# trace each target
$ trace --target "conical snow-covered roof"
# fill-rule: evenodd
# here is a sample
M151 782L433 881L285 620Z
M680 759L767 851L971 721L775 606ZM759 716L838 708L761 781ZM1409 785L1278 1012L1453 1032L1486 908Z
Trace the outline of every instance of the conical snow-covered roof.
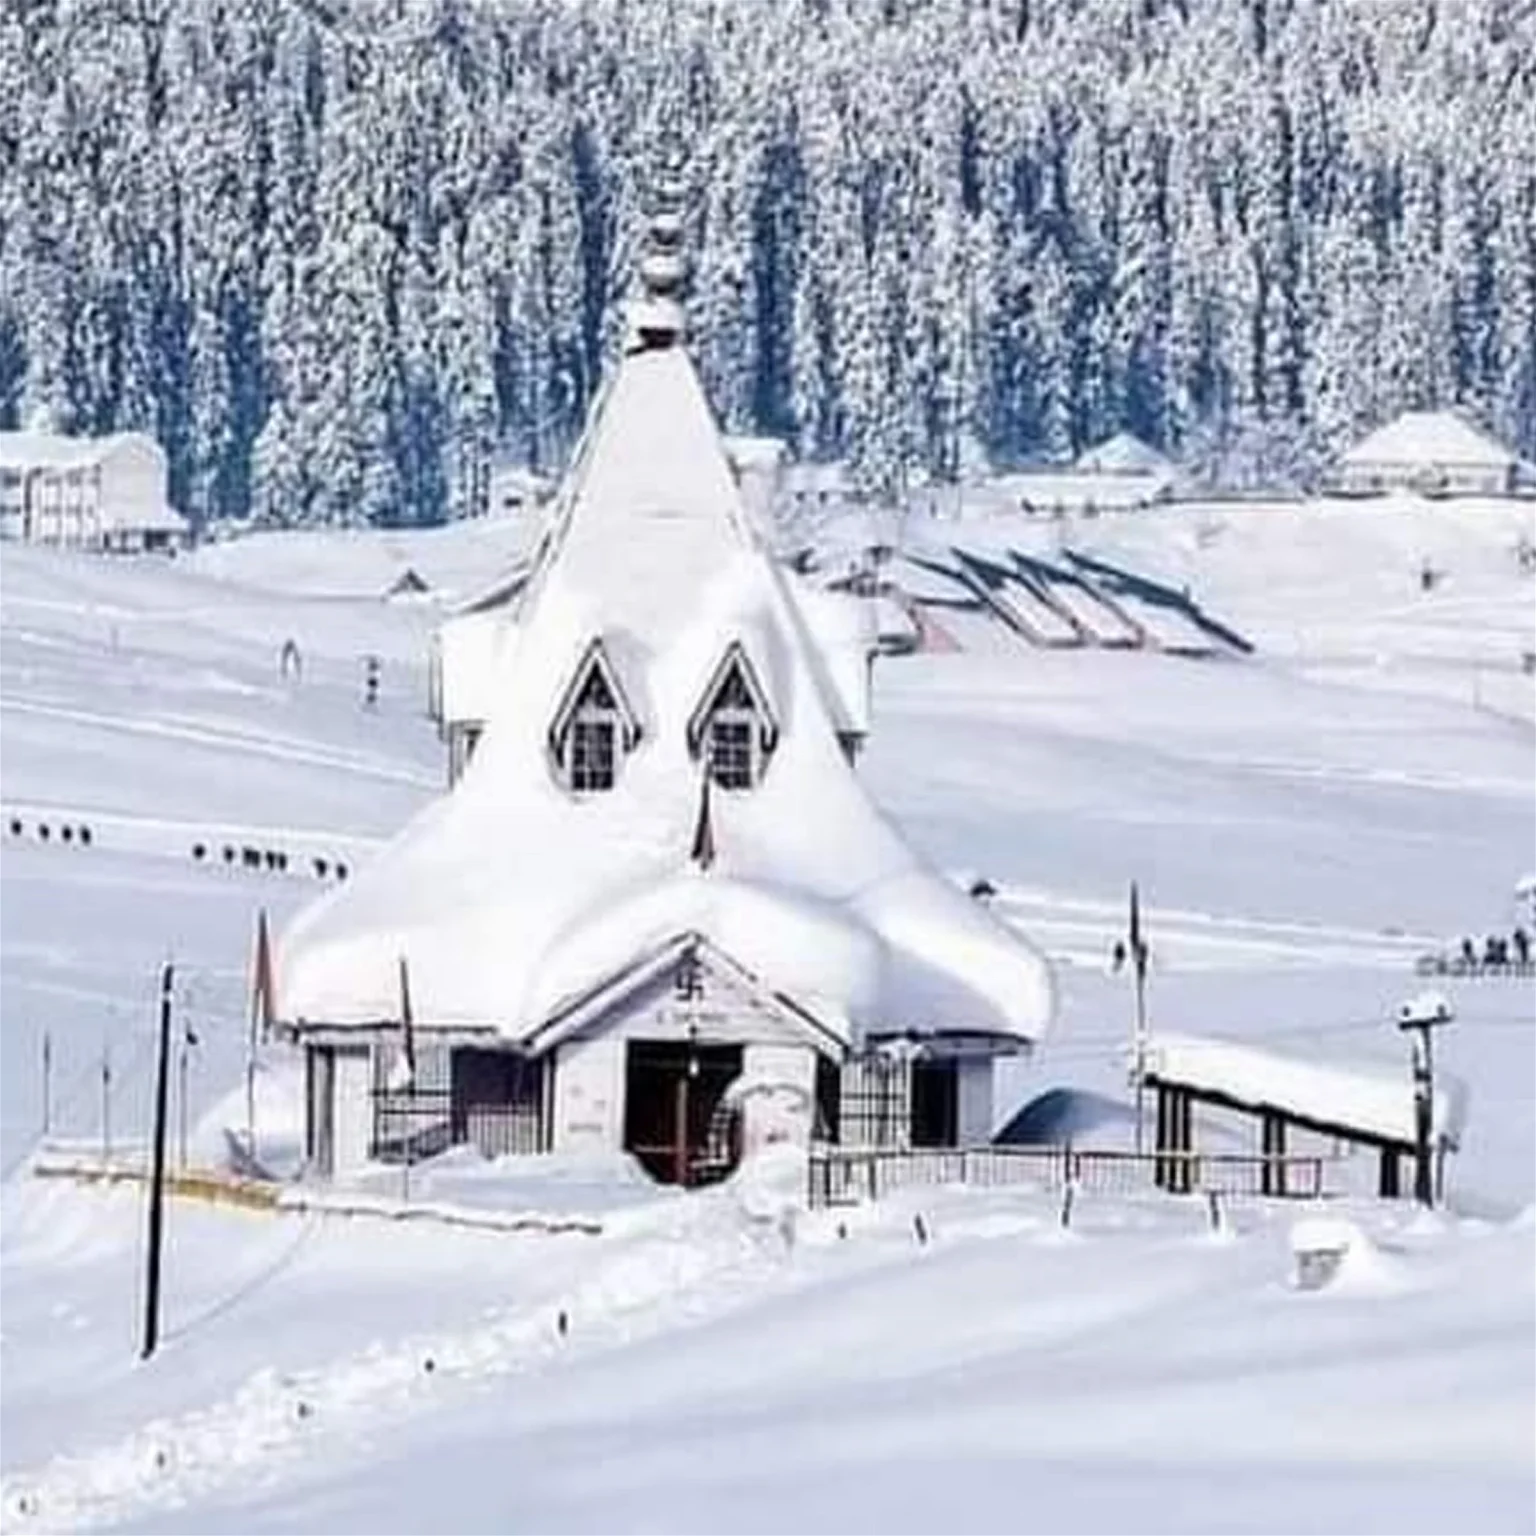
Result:
M1075 468L1087 473L1116 474L1166 474L1172 467L1168 459L1149 444L1130 432L1120 432L1080 454Z
M454 791L425 811L370 865L301 915L279 945L279 1012L289 1023L367 1024L397 1017L399 957L408 958L415 1016L422 1025L491 1027L516 1040L538 1043L567 1010L680 938L696 935L847 1044L866 1033L980 1032L1027 1042L1046 1028L1052 1005L1048 968L1032 949L919 860L867 796L838 743L824 665L785 573L771 559L739 496L719 433L682 340L675 295L650 292L641 302L627 347L598 402L534 571L499 640L495 705L476 753ZM712 859L696 858L702 781L697 738L700 708L728 665L749 677L772 727L772 750L756 785L732 792L713 785L708 812ZM578 795L555 772L551 734L585 670L600 665L603 694L622 704L625 746L610 790Z
M1506 469L1517 462L1511 451L1453 411L1408 411L1370 434L1343 455L1343 463L1364 465L1387 464L1427 467L1455 465Z

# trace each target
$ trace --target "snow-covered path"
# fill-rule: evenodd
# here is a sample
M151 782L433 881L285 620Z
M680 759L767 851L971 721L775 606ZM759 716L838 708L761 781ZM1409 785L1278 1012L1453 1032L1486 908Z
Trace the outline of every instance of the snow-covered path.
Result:
M1377 1229L1382 1248L1337 1295L1306 1296L1288 1288L1283 1220L1239 1212L1237 1235L1212 1242L1197 1209L1088 1211L1069 1241L1027 1201L928 1196L929 1246L914 1246L906 1207L888 1209L840 1244L825 1225L760 1282L590 1351L550 1352L529 1377L504 1378L428 1417L379 1424L341 1452L295 1464L281 1483L195 1500L182 1515L131 1520L129 1529L192 1531L236 1523L248 1530L689 1530L1042 1531L1335 1529L1516 1531L1528 1528L1533 1498L1533 1414L1526 1367L1532 1340L1528 1226L1509 1230Z
M561 1245L519 1302L491 1310L472 1325L381 1339L355 1354L324 1358L288 1370L260 1369L229 1395L181 1414L153 1417L102 1449L58 1457L8 1475L0 1488L8 1529L67 1529L118 1522L284 1475L297 1462L334 1460L379 1428L462 1401L467 1389L565 1355L599 1349L736 1304L782 1264L784 1238L772 1221L754 1222L739 1209L734 1193L643 1212L618 1239L531 1238L525 1244ZM319 1221L308 1217L263 1281L275 1280L301 1243L312 1240ZM526 1252L513 1258L524 1271L538 1255ZM146 1370L175 1365L174 1353ZM208 1314L185 1327L207 1326ZM575 1334L561 1332L562 1315Z

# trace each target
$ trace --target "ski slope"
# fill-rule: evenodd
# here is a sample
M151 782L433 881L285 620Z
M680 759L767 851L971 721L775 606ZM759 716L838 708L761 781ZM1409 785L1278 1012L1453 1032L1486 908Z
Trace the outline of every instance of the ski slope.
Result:
M908 1192L877 1208L785 1219L786 1173L770 1168L698 1197L614 1185L612 1170L418 1170L423 1198L464 1199L477 1181L560 1210L600 1211L603 1235L547 1237L173 1206L164 1351L146 1366L133 1361L143 1213L136 1197L25 1178L22 1163L42 1124L42 1042L53 1052L52 1131L99 1142L103 1049L111 1062L108 1138L119 1149L146 1126L157 966L174 956L180 1015L195 1026L185 1116L194 1150L215 1135L243 1059L250 936L259 907L277 923L378 846L442 784L442 752L425 714L425 640L440 609L487 586L522 546L514 530L489 525L428 534L256 537L173 562L100 560L8 547L0 555L0 1294L0 1519L8 1529L263 1530L1529 1530L1536 1519L1532 1210L1536 1194L1536 1005L1518 981L1454 981L1440 1061L1470 1089L1470 1120L1443 1217L1365 1206L1350 1213L1365 1235L1339 1286L1308 1294L1292 1286L1291 1208L1235 1203L1215 1235L1200 1201L1084 1198L1065 1237L1047 1193ZM1193 661L1147 652L992 649L880 661L875 732L859 770L916 843L959 881L987 874L999 907L1053 958L1063 1014L1038 1057L1014 1063L998 1120L1050 1089L1123 1106L1128 990L1108 965L1131 877L1140 881L1152 953L1153 1026L1230 1037L1303 1056L1406 1070L1392 1018L1421 951L1514 922L1513 885L1533 864L1532 726L1469 690L1530 638L1531 586L1506 557L1521 527L1439 504L1405 532L1371 504L1305 527L1234 511L1214 537L1184 508L1163 523L1118 519L1100 554L1179 586L1261 643L1252 660ZM287 870L192 855L230 840L291 851ZM405 563L428 578L437 601L388 603L381 594ZM1421 546L1448 571L1444 590L1415 590ZM379 708L362 707L364 656L383 659ZM279 676L278 651L291 637L305 658L300 681ZM1127 1136L1123 1112L1093 1135Z

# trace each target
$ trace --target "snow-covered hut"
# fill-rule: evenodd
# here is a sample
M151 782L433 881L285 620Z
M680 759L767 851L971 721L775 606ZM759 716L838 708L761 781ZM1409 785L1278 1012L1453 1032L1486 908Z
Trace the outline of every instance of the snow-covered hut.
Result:
M1369 1148L1379 1156L1378 1193L1387 1198L1403 1193L1402 1169L1415 1155L1417 1144L1415 1087L1406 1075L1388 1076L1371 1069L1286 1057L1247 1043L1161 1031L1152 1035L1141 1052L1142 1081L1156 1092L1156 1149L1177 1159L1167 1183L1187 1191L1194 1148L1192 1106L1198 1104L1236 1111L1259 1120L1263 1156L1269 1160L1260 1192L1285 1195L1290 1133L1309 1133L1340 1146ZM1437 1163L1458 1147L1466 1122L1467 1096L1463 1083L1443 1077L1430 1106L1430 1142Z
M1346 494L1359 495L1403 489L1433 495L1503 495L1514 491L1520 466L1515 454L1453 411L1408 411L1370 434L1341 456L1334 479L1336 489Z
M744 503L682 335L680 221L667 209L654 218L621 356L600 394L525 585L499 612L489 653L483 738L458 783L369 865L300 915L277 947L279 1027L305 1053L307 1154L316 1176L463 1141L489 1151L630 1152L660 1178L694 1182L724 1173L745 1142L787 1134L857 1145L950 1144L988 1139L995 1058L1029 1049L1052 1015L1050 973L1036 951L925 864L868 798L842 740L850 699L830 632L864 606L836 593L811 594L774 560Z
M1114 475L1147 476L1168 480L1172 478L1174 466L1164 455L1133 433L1120 432L1083 451L1074 467L1081 473L1092 475Z
M167 502L167 467L164 453L155 441L142 433L124 432L96 438L73 437L42 430L0 432L0 537L55 546L127 552L171 548L186 541L189 524Z

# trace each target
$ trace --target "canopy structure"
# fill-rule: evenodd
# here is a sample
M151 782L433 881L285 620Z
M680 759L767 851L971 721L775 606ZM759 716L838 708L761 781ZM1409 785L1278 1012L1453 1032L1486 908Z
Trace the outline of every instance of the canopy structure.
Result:
M1271 1112L1341 1137L1412 1147L1415 1140L1415 1092L1409 1075L1389 1076L1374 1071L1288 1057L1250 1045L1212 1038L1157 1032L1145 1047L1144 1064L1147 1081L1175 1085L1211 1100L1256 1113ZM1466 1099L1463 1086L1452 1081L1436 1091L1431 1113L1435 1139L1454 1147L1465 1125Z
M1023 1049L1046 1029L1053 1009L1049 969L1035 950L925 864L869 799L839 739L839 688L822 635L793 579L774 561L745 502L683 339L669 271L657 262L632 313L626 349L598 400L525 586L493 620L491 706L480 743L454 790L421 814L375 862L300 915L279 945L278 1011L289 1025L358 1026L397 1018L399 960L408 960L415 1017L421 1027L485 1028L532 1051L589 999L609 994L679 939L694 936L826 1037L852 1047L879 1035L989 1037L999 1049ZM574 710L600 706L617 724L609 760L569 773ZM741 761L724 773L699 740L700 714L722 703L753 725L736 740ZM704 817L711 857L697 857Z

